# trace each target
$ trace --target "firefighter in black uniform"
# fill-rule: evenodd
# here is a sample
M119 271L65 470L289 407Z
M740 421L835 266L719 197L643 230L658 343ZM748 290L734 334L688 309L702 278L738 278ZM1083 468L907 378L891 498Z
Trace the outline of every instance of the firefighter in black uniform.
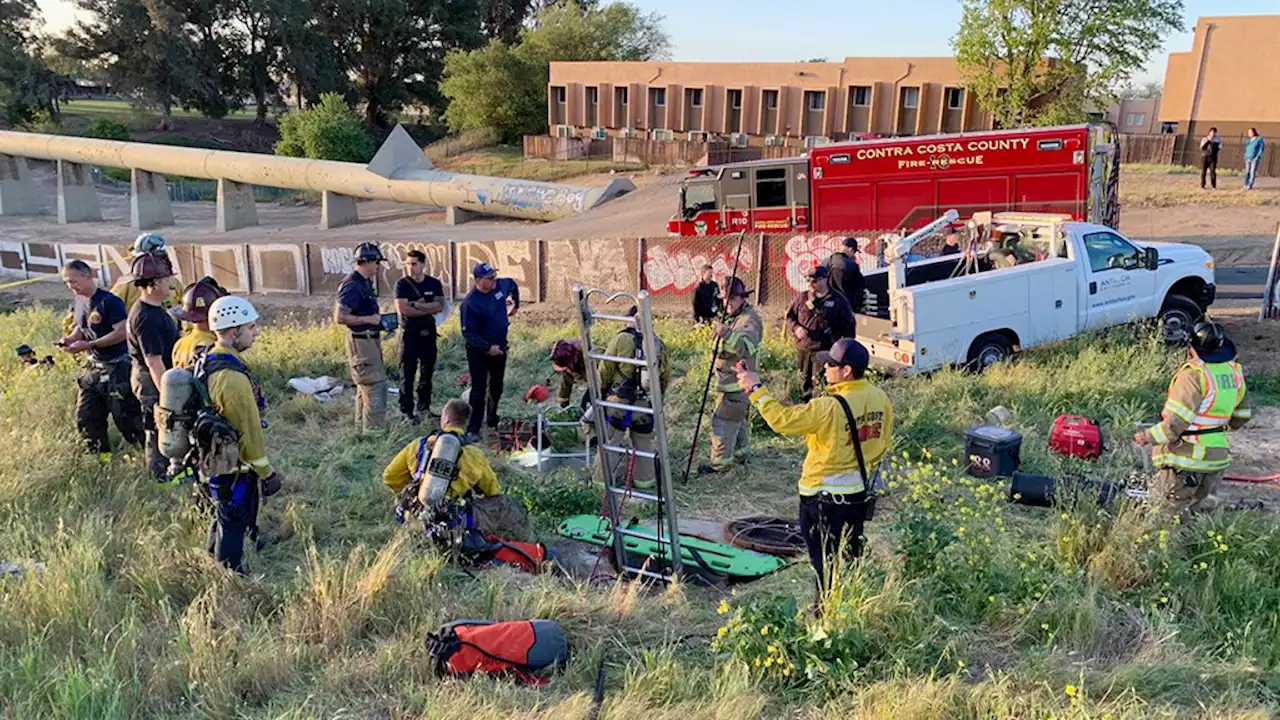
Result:
M797 295L786 315L787 327L793 338L797 352L797 365L802 381L802 400L812 399L815 373L822 369L815 361L816 353L830 349L835 341L843 337L855 337L853 310L844 295L830 287L828 266L820 265L812 270L808 276L809 289Z
M62 269L62 280L75 295L72 311L72 331L58 343L69 354L85 354L85 372L79 377L76 407L76 421L79 432L91 449L105 462L110 458L107 419L111 416L125 440L134 445L143 445L144 437L140 405L130 386L130 362L126 345L126 313L123 300L96 286L92 268L82 260L71 260Z

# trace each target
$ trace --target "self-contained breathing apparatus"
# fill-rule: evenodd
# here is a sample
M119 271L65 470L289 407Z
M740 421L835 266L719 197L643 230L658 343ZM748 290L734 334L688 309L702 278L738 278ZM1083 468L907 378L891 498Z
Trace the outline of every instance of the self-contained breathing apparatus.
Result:
M637 404L648 399L650 395L650 379L647 367L638 365L618 383L607 391L610 401L631 404ZM607 413L606 420L611 426L621 430L629 429L641 433L652 432L653 426L652 416L645 414L635 414L629 410L621 414ZM625 328L619 331L630 335L634 338L633 358L638 361L645 361L645 355L642 334L634 328Z
M422 521L424 533L429 540L445 549L457 547L469 523L464 501L448 501L448 490L459 475L464 444L458 432L442 431L420 439L418 450L418 461L409 483L400 493L395 513L397 523L403 524L411 515Z

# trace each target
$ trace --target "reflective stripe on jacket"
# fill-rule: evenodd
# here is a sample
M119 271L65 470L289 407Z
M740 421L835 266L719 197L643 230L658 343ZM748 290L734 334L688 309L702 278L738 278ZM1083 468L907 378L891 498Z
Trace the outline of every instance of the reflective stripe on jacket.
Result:
M756 372L763 334L763 322L755 308L749 304L744 304L739 313L728 320L730 331L721 343L715 362L717 390L728 393L739 392L740 388L737 379L735 365L740 361L744 362L749 370Z
M1243 370L1237 362L1205 363L1197 359L1187 362L1178 370L1169 386L1161 422L1145 431L1153 445L1152 460L1154 465L1195 472L1212 472L1226 469L1231 463L1226 429L1237 429L1251 418Z
M835 494L852 494L866 489L849 435L847 419L837 400L829 395L841 395L848 403L857 423L867 471L873 473L891 446L893 418L892 407L885 392L864 379L833 384L827 387L828 396L820 397L801 405L787 406L778 401L767 387L759 387L749 398L768 425L779 434L794 436L804 435L807 450L798 484L799 495L809 496L824 492Z

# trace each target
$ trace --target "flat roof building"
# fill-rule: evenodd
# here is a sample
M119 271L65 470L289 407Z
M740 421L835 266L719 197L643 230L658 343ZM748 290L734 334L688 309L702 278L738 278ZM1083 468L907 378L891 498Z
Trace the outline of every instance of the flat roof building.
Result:
M817 138L845 139L863 134L912 135L993 128L992 114L983 112L963 86L953 57L901 58L847 58L841 62L781 63L591 62L551 62L548 101L548 123L552 135L593 134L597 137L644 136L659 139L704 139L710 134L736 137L739 144L782 144L786 139Z
M1280 36L1280 15L1200 17L1195 25L1192 50L1169 54L1159 118L1172 131L1193 136L1203 135L1213 125L1224 137L1243 136L1251 126L1265 136L1280 136Z

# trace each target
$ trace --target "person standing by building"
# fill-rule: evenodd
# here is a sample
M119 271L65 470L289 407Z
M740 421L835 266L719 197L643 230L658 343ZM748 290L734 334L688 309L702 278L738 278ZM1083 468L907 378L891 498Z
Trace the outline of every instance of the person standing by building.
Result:
M1255 128L1250 128L1248 134L1249 136L1245 146L1245 167L1244 190L1252 190L1256 180L1257 173L1265 148L1265 141Z
M365 435L375 435L384 432L386 423L387 385L381 342L383 328L377 293L374 282L385 259L379 247L373 243L361 243L355 252L355 269L343 281L339 289L334 318L336 323L347 327L349 331L346 346L350 375L356 390L355 415L358 431Z
M818 265L808 275L809 289L797 295L786 315L786 323L797 351L797 366L802 380L802 399L808 400L812 397L815 374L822 370L815 363L816 353L829 349L837 338L854 336L854 321L852 309L847 299L839 292L832 292L829 281L829 269L824 265Z
M179 319L191 324L192 328L175 343L172 353L173 366L190 369L194 366L196 358L199 354L216 344L217 337L211 330L208 320L209 309L216 300L228 294L212 277L206 277L186 287L184 294Z
M714 364L716 380L716 401L711 419L711 464L698 467L699 474L721 472L731 467L736 455L746 450L749 438L748 428L749 400L737 383L737 365L741 362L752 372L756 371L763 333L763 322L755 308L747 301L750 294L742 280L736 277L730 279L726 293L727 313L726 321L716 320L714 328L721 342Z
M430 415L434 374L437 358L437 331L435 315L443 311L444 288L440 280L426 273L426 256L421 250L409 250L404 261L404 276L398 280L394 288L395 304L401 319L399 351L402 376L399 403L402 414L414 425L418 424L422 414ZM415 389L415 374L418 380Z
M208 549L218 562L238 573L243 573L242 563L245 536L250 533L256 540L258 511L261 497L268 497L281 490L282 478L272 467L266 455L261 412L265 405L241 355L251 348L259 333L258 312L247 300L228 295L215 301L210 309L210 326L217 335L217 343L200 362L197 377L207 388L211 405L235 432L237 448L231 468L207 478L210 494L215 506L215 514L210 527Z
M1206 136L1200 141L1200 147L1202 154L1202 167L1200 183L1202 189L1206 189L1206 173L1210 181L1212 188L1216 190L1216 174L1219 155L1221 148L1221 138L1217 135L1217 127L1211 127Z
M131 363L131 386L140 403L145 434L145 450L148 466L156 482L168 482L168 459L160 452L155 417L155 407L159 401L162 375L173 366L172 352L179 335L178 325L162 305L169 294L174 273L167 256L156 254L143 254L134 259L131 275L141 294L127 316L127 342Z
M482 261L473 268L474 287L462 301L460 311L461 330L466 344L466 355L471 381L469 401L472 411L466 429L468 442L478 442L482 423L495 430L498 424L498 406L503 390L507 357L510 308L507 293L498 288L497 269Z
M830 350L817 353L817 361L823 365L828 394L797 406L784 406L746 365L738 365L738 383L767 424L781 435L804 436L807 450L798 484L800 528L819 584L819 594L830 588L838 553L848 561L861 555L864 546L863 535L879 465L892 445L893 411L887 394L864 377L870 360L867 348L851 338L840 338Z
M112 418L126 441L137 446L144 443L143 421L139 404L130 385L130 361L127 349L127 314L122 300L106 290L97 287L92 268L82 260L72 260L62 268L62 280L76 297L71 312L73 329L57 343L70 355L85 354L84 372L79 376L75 412L78 431L90 449L105 463L111 452L108 431L108 417Z
M719 285L714 280L712 266L708 264L702 267L700 280L695 289L693 300L693 311L695 323L709 323L716 319L722 309Z
M1134 439L1139 446L1153 445L1152 463L1157 470L1149 498L1156 506L1171 514L1181 514L1204 502L1214 493L1231 461L1227 431L1239 429L1251 419L1244 373L1236 358L1236 349L1221 325L1203 320L1193 327L1187 362L1180 367L1169 385L1160 423L1137 432Z

